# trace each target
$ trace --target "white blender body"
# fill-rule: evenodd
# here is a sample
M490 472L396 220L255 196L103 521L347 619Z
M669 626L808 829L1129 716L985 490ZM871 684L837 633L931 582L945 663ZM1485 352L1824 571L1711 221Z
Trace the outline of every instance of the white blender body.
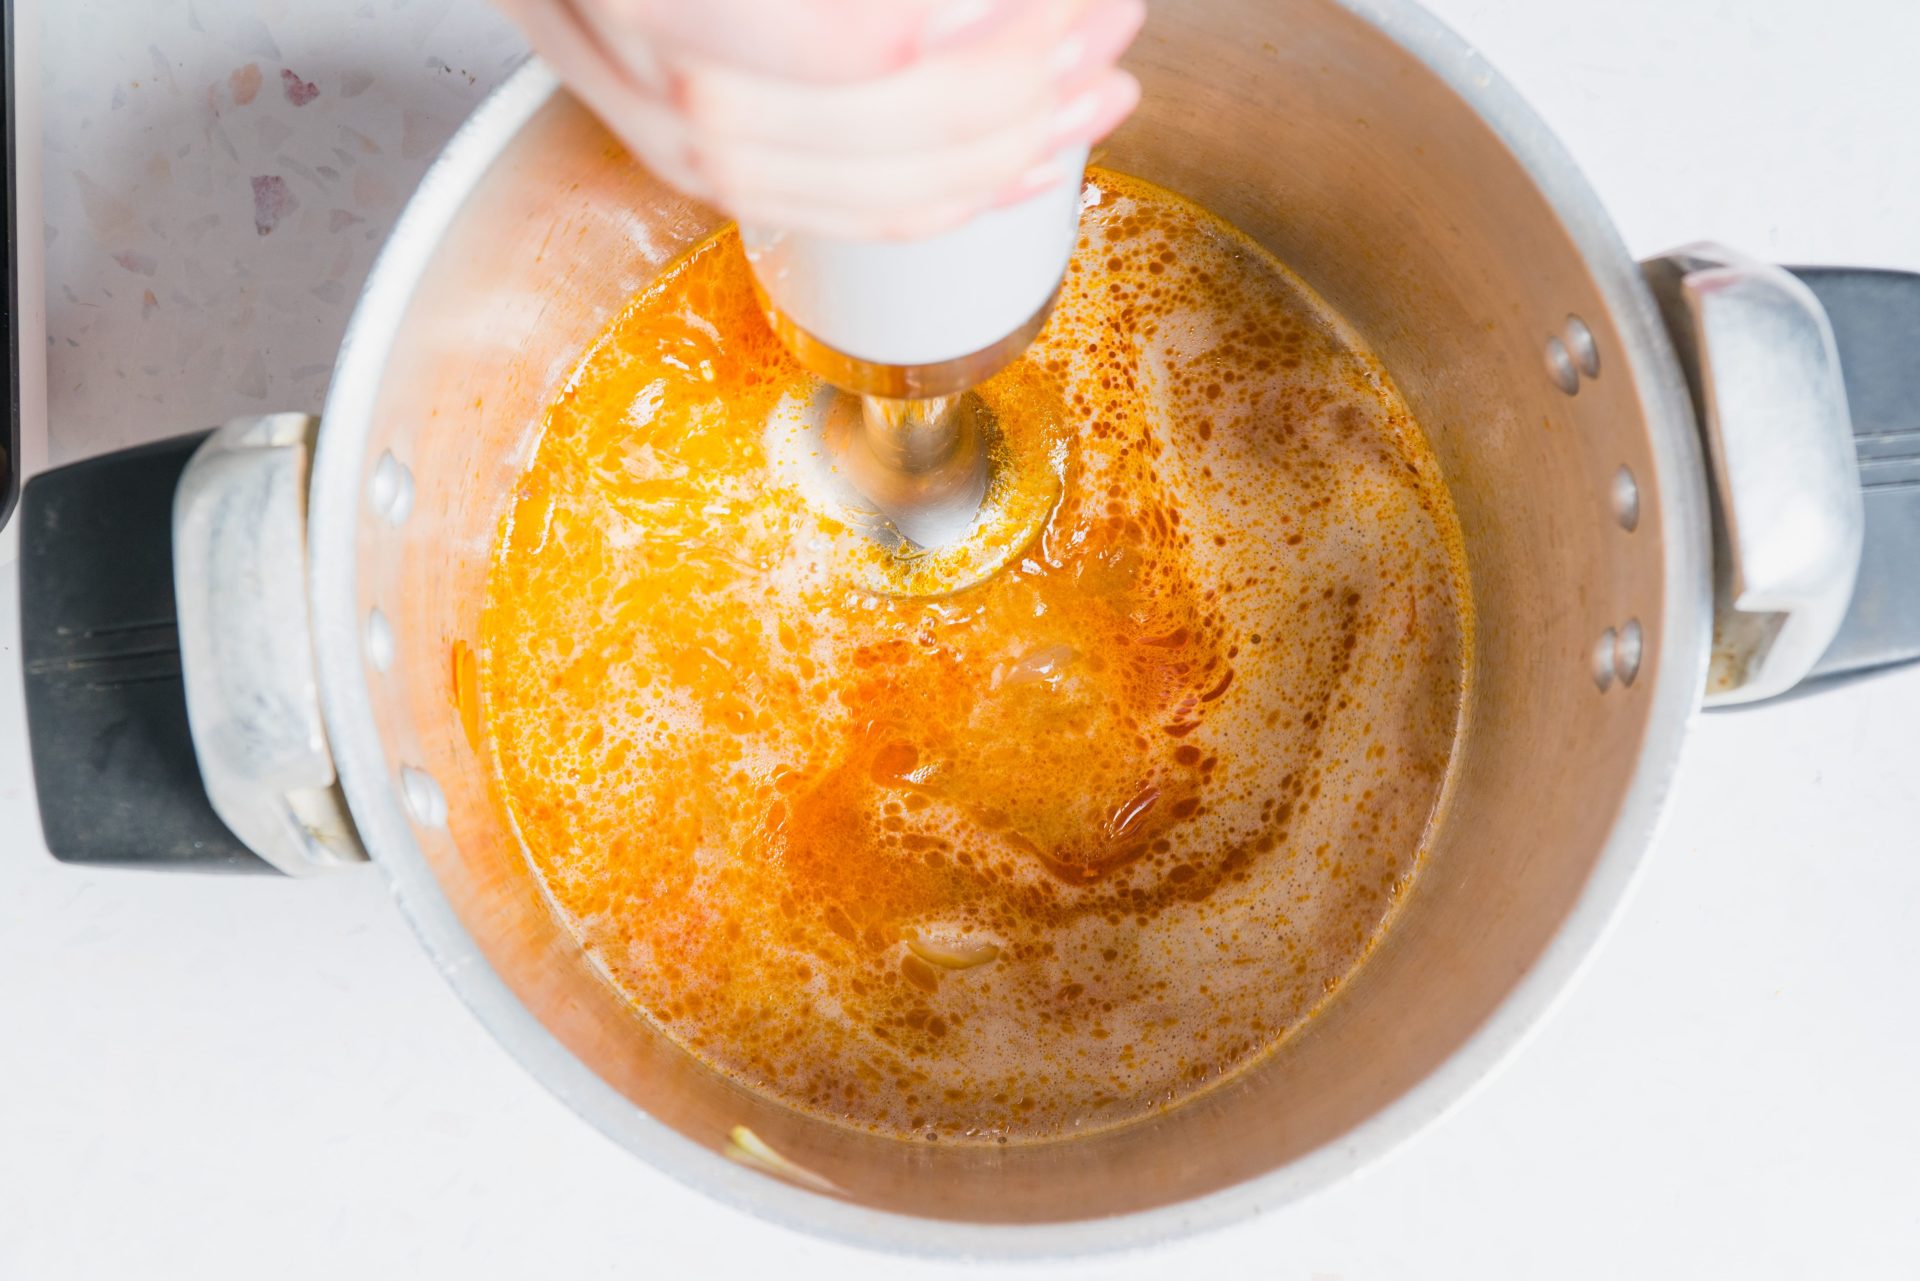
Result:
M939 397L965 391L1017 357L1041 326L1076 242L1086 148L1060 153L1063 181L1016 204L984 212L952 231L923 239L900 241L850 241L777 229L742 227L743 243L775 328L805 365L850 392L903 399Z
M742 227L741 235L768 321L801 363L834 388L859 398L857 415L847 396L826 396L816 408L823 451L866 507L879 514L882 537L903 539L909 553L957 544L973 531L990 489L993 421L971 390L1017 358L1043 326L1077 240L1086 147L1060 152L1061 182L1015 204L986 211L947 233L909 241L851 241L779 229ZM850 431L827 425L852 418L860 426Z

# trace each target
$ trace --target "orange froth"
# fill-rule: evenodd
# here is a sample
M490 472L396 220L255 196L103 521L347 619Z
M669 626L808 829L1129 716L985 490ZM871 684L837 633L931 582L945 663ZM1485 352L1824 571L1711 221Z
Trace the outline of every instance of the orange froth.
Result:
M505 527L487 598L479 685L502 798L559 913L638 1010L718 1070L791 1105L871 1130L965 1141L1038 1139L1111 1125L1169 1106L1243 1067L1300 1025L1365 957L1415 870L1450 758L1471 637L1455 520L1419 431L1375 362L1296 278L1230 228L1149 184L1100 172L1055 316L1022 362L982 390L1008 432L1064 416L1070 442L1059 502L1038 537L989 581L940 598L873 591L871 540L797 482L768 423L809 381L761 322L733 232L708 240L667 271L606 331L553 406Z

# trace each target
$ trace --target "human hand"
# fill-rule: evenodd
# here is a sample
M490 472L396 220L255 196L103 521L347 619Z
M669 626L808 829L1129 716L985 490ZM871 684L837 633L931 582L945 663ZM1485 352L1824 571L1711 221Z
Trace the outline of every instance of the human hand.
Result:
M918 238L949 229L990 207L1012 203L1078 175L1062 171L1056 153L1098 140L1124 119L1139 99L1138 84L1115 64L1144 21L1144 0L499 0L544 57L650 170L687 193L718 206L744 223L857 240Z

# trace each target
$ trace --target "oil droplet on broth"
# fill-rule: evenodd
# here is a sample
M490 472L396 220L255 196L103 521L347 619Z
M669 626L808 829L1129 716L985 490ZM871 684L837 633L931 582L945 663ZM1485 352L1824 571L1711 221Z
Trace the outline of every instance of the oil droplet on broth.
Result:
M1032 1140L1108 1127L1172 1105L1245 1067L1301 1024L1364 958L1414 874L1449 762L1472 636L1457 524L1420 433L1375 360L1286 268L1203 210L1140 181L1094 171L1099 188L1048 328L992 393L1044 397L1073 443L1040 535L993 578L938 599L884 593L849 568L873 543L810 493L764 425L809 383L760 320L735 234L723 231L670 267L600 338L551 409L503 532L485 603L479 681L499 792L558 911L640 1012L717 1070L796 1107L871 1131L965 1142Z

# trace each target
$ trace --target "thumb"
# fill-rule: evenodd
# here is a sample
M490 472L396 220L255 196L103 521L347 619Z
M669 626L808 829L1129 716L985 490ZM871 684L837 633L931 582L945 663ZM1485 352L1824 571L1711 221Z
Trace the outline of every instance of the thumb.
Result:
M983 40L1052 6L1050 0L609 0L606 25L635 24L677 50L729 66L793 80L825 82L872 79L900 69L926 54Z

